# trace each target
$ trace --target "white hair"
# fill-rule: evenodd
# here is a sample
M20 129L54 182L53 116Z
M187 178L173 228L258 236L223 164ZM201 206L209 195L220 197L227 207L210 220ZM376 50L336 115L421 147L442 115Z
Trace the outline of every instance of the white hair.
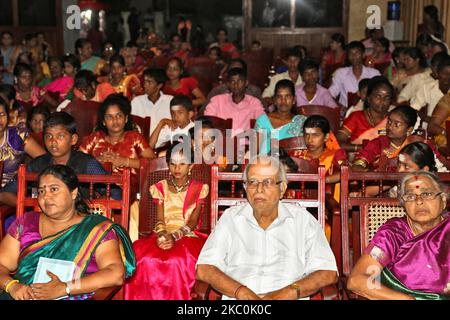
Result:
M435 173L426 171L419 171L417 172L408 174L404 177L403 178L400 183L400 188L398 196L401 203L403 204L402 196L406 193L405 192L407 182L414 178L416 178L422 176L428 177L439 191L439 192L443 192L444 196L447 197L446 186L441 182L439 178Z
M247 165L243 173L243 182L247 181L249 171L251 166L256 164L259 163L264 165L269 164L274 168L277 169L278 179L282 182L280 185L280 190L283 191L283 185L286 186L288 182L286 172L284 167L279 160L278 157L267 155L259 155L252 158Z

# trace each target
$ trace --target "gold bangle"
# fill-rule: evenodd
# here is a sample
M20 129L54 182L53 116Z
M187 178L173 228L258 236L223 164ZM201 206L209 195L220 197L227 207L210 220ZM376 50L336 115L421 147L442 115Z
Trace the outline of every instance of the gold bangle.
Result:
M364 168L368 167L367 166L367 165L366 161L365 161L361 159L357 159L353 164L356 166L360 166Z
M11 280L6 284L4 292L5 291L7 293L9 293L9 290L12 285L16 283L19 283L19 280Z

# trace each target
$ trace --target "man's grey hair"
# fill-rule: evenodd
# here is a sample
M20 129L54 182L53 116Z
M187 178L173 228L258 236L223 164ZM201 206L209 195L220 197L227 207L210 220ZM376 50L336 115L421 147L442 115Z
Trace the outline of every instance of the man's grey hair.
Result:
M402 178L401 182L400 183L400 188L398 196L401 203L403 203L403 202L402 198L405 193L405 190L407 182L411 180L422 176L430 178L430 179L438 190L440 191L438 192L443 192L446 197L447 195L447 187L441 182L439 178L435 173L426 171L419 171L417 172L408 174Z
M250 160L243 173L243 181L246 182L248 177L248 173L250 169L251 166L256 164L258 163L264 165L270 164L273 168L277 169L279 181L281 181L280 188L282 192L283 190L283 185L287 186L288 183L286 171L282 163L280 162L278 157L266 155L260 155L254 157Z

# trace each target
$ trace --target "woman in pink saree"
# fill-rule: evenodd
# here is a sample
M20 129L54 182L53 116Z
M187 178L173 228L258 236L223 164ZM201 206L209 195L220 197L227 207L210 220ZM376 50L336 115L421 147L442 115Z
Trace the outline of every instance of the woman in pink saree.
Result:
M411 173L403 178L400 187L399 197L406 211L406 216L399 218L393 218L380 227L354 268L347 282L347 287L356 293L370 299L433 300L450 300L450 252L449 248L450 230L450 220L449 215L446 211L447 197L446 187L442 186L439 180L433 173L421 171L416 173ZM376 280L381 275L381 281Z
M50 57L48 63L50 67L50 70L52 78L50 82L43 87L46 92L50 92L55 94L59 101L60 102L64 100L67 96L73 87L74 83L74 79L72 77L63 74L64 64L63 59L56 57Z

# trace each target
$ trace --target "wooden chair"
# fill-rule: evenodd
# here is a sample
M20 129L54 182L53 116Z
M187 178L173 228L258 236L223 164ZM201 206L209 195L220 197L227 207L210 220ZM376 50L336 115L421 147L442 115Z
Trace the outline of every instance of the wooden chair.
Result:
M218 117L212 116L204 116L202 117L206 118L211 121L212 124L214 128L221 129L221 130L232 129L233 119L229 118L227 119L223 119Z
M373 212L375 206L385 206L384 212L378 213L382 216L395 216L399 209L391 209L399 206L399 201L395 198L390 198L383 194L384 186L397 186L406 173L366 172L353 172L346 166L341 166L341 211L343 276L346 277L350 274L352 266L354 265L361 255L363 250L371 238L367 234L371 231L373 236L374 229L366 223L374 223ZM367 186L376 183L379 189L378 196L367 196ZM450 182L450 173L438 173L440 180L448 185ZM350 189L353 185L360 193L356 195L352 195ZM349 217L350 213L352 220L352 232L350 236L349 232ZM352 245L352 252L350 252L350 245ZM365 226L361 228L363 221Z
M84 184L89 185L89 199L86 200L91 209L93 214L101 214L121 225L126 230L128 230L129 213L130 203L130 170L125 168L122 174L110 174L106 175L96 174L78 174L77 176L80 184ZM18 182L17 203L16 214L18 218L24 215L27 208L37 211L41 211L36 197L28 192L30 184L35 183L39 173L25 171L27 166L23 164L19 166L18 175ZM111 198L111 186L116 185L121 186L122 192L122 200L116 200ZM96 198L95 189L95 185L106 185L106 196L101 198ZM120 214L115 212L120 210Z
M199 84L199 89L206 95L213 89L213 84L218 82L219 76L221 71L218 67L215 62L204 56L205 57L200 57L192 58L188 59L186 69L187 73L191 76L198 80Z
M321 166L316 174L287 174L288 182L300 182L301 188L298 199L283 199L281 202L295 204L304 208L316 208L318 220L325 230L325 168ZM237 181L242 182L242 173L238 172L219 172L217 166L211 166L211 220L210 222L212 230L220 217L219 207L227 207L239 205L247 203L247 200L242 193L238 195L234 189L231 190L231 196L219 196L219 181ZM206 283L197 280L192 292L191 297L195 300L221 300L221 294ZM337 297L338 293L335 287L331 286L323 290L318 294L313 297L313 299L319 299L327 297ZM308 193L305 187L306 183L313 183L314 181L317 186L316 198L305 197Z
M151 118L149 117L142 118L142 117L136 115L132 115L132 119L134 123L137 127L137 131L140 132L147 140L150 136Z
M347 94L348 104L347 102L347 107L349 108L357 104L360 99L360 98L357 93L348 92Z
M10 206L6 205L0 205L0 241L5 236L4 232L5 224L7 218L15 213L15 207ZM3 172L4 162L0 160L0 179L2 178Z
M248 81L253 84L257 86L262 90L266 87L269 82L269 78L270 68L272 64L273 60L273 52L270 50L262 50L257 52L253 51L243 52L242 59L247 63L248 77Z
M300 137L296 137L279 140L277 141L274 139L271 140L271 145L275 147L278 142L279 149L283 149L289 153L289 152L297 150L305 150L306 148L306 144L303 136L298 136Z
M98 112L101 105L100 103L92 101L86 101L76 98L66 107L62 110L72 115L76 122L77 128L77 132L79 137L78 141L77 146L83 142L84 137L88 136L93 132L97 122Z
M165 69L170 59L170 57L161 56L158 56L154 57L148 61L147 66L150 68L154 68Z
M153 231L156 220L156 206L153 202L149 190L150 186L162 180L169 178L169 172L165 157L150 160L146 159L141 160L140 172L139 215L139 237L141 238L150 235ZM211 180L210 169L208 165L200 164L194 166L191 178L207 184L211 186ZM201 219L201 223L199 231L203 233L209 234L211 229L209 216L210 212L210 194L208 196Z
M124 230L128 231L129 221L130 195L130 170L125 168L123 174L100 175L78 174L77 176L80 184L89 184L89 199L86 201L91 209L91 214L101 214L121 225ZM28 188L27 184L36 182L39 173L26 172L26 165L20 165L18 173L18 186L16 216L19 218L25 214L27 208L36 211L41 211L37 199L31 191L31 195L27 192ZM98 290L90 300L107 300L115 298L121 299L121 286L115 286L113 287L105 288ZM94 186L98 184L106 185L106 198L95 198ZM115 200L111 198L111 185L120 185L122 192L122 200ZM118 211L121 213L116 213Z
M326 64L325 69L322 69L323 74L322 75L322 84L325 88L329 88L331 86L332 82L333 75L335 71L344 66L341 64L335 64L331 65L327 65Z
M376 64L372 67L376 69L383 75L387 69L388 69L391 64L391 62L388 62L384 63Z
M337 132L340 127L340 116L341 108L331 108L326 106L314 105L307 105L303 106L299 106L297 109L298 113L307 116L320 115L328 119L329 123L330 123L330 127L333 132Z

